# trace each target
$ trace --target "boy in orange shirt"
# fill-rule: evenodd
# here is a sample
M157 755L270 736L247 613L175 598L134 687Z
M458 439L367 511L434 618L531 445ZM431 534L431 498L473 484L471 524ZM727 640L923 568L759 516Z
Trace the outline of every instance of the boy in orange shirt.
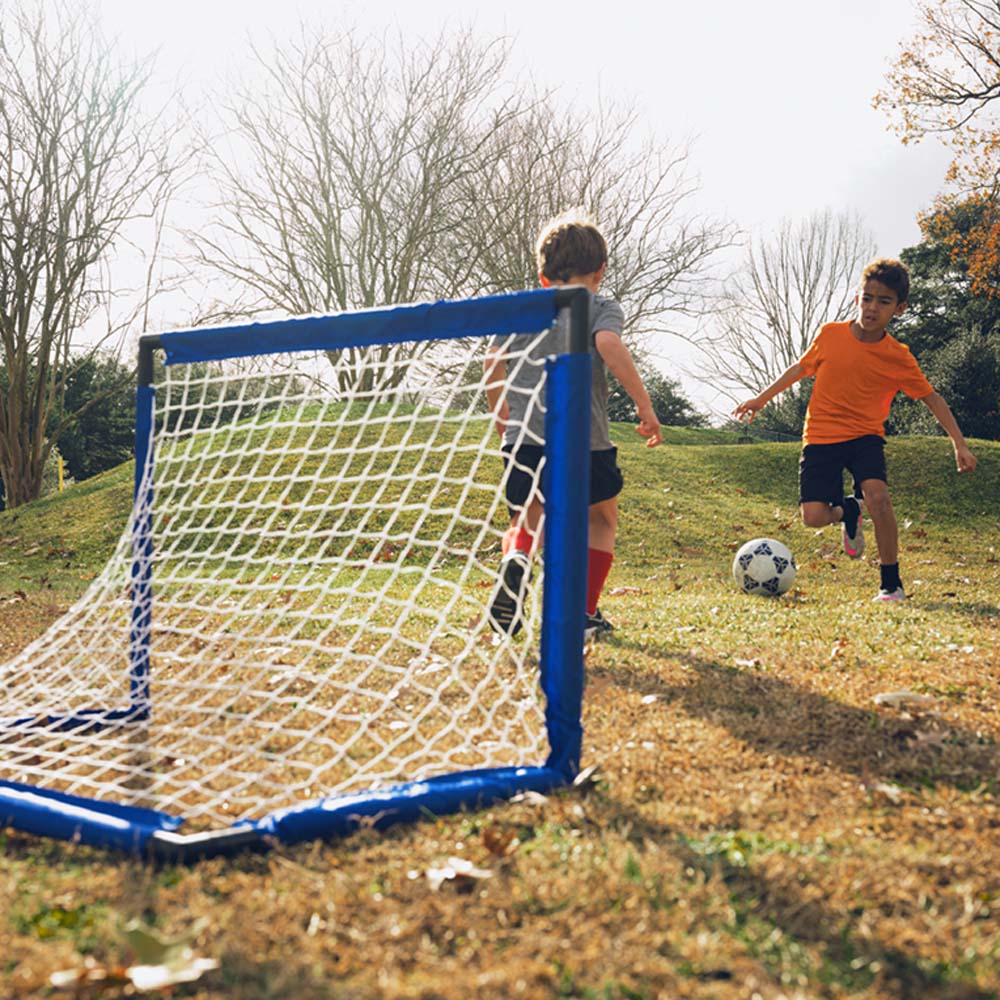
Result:
M800 507L804 525L817 528L842 521L843 546L849 558L860 558L865 546L862 524L862 502L873 522L880 563L881 585L875 601L892 601L906 599L898 568L898 526L887 487L884 448L884 423L897 390L923 402L952 440L958 472L972 471L978 462L969 449L949 406L928 382L907 347L885 332L891 320L904 311L909 291L909 274L899 260L877 259L865 267L856 301L858 311L853 321L825 324L805 354L759 395L738 405L732 415L751 420L772 398L806 376L816 376L803 430L803 449L800 461ZM843 496L843 469L854 476L854 496Z

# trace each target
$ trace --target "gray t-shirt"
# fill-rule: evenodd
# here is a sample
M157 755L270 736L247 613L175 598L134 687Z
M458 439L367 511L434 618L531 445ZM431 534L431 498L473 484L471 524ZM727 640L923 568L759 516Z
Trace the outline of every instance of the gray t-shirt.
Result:
M493 345L507 355L507 399L510 415L503 442L505 446L540 445L544 443L544 378L546 357L566 352L568 344L568 318L565 309L551 328L541 333L496 338ZM607 330L621 337L624 326L624 314L620 305L614 300L595 295L592 300L591 317L591 337L592 377L590 408L591 414L591 433L590 448L593 452L613 448L609 433L607 405L609 392L606 367L594 343L594 336L598 331Z

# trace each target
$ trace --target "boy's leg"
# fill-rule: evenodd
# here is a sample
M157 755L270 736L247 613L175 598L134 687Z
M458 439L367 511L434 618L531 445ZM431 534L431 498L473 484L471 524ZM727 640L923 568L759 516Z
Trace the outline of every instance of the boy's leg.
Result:
M542 542L542 533L540 524L543 507L537 496L529 502L528 506L516 515L511 525L502 537L501 543L502 553L505 557L511 551L518 550L532 557L540 549Z
M617 497L623 487L624 479L617 463L617 449L611 449L591 452L590 489L590 503L588 517L588 569L586 607L586 633L593 636L611 631L613 627L598 610L598 603L613 562L618 520L618 508Z
M815 528L820 528L843 521L843 507L824 501L809 501L800 503L800 508L803 524L808 527Z
M540 524L543 508L543 499L540 492L540 467L543 456L542 448L521 448L514 454L504 452L506 471L504 489L512 524L503 537L501 545L503 555L499 569L498 578L489 602L488 619L493 630L503 635L514 636L521 630L523 623L523 603L531 573L531 560L534 552L541 544Z
M590 506L589 511L587 598L586 609L588 616L596 616L599 599L613 562L618 516L617 496L607 500Z
M843 543L845 551L850 558L859 558L865 548L860 503L853 497L843 497L843 473L850 451L851 441L827 445L806 445L803 449L799 466L800 496L800 509L803 522L807 527L820 528L836 523L843 523Z
M881 480L870 479L862 481L861 485L866 505L874 527L879 558L881 580L879 593L874 600L888 601L905 599L906 595L902 585L898 563L898 524L886 483Z
M869 478L861 483L865 504L874 528L880 564L898 564L898 525L886 482Z
M906 598L899 575L898 558L898 525L888 490L884 439L879 436L871 435L851 441L852 451L849 463L849 468L854 477L856 491L860 490L873 525L879 558L881 580L880 587L876 600L897 600Z
M805 445L802 451L799 464L799 501L803 524L808 527L821 528L841 521L843 516L843 462L839 445Z

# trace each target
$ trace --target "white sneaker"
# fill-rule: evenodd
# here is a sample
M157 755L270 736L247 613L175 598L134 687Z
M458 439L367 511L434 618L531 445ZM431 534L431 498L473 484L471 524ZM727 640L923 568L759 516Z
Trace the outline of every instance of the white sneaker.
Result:
M873 599L874 602L882 602L906 600L907 596L901 585L892 590L881 588L878 593Z

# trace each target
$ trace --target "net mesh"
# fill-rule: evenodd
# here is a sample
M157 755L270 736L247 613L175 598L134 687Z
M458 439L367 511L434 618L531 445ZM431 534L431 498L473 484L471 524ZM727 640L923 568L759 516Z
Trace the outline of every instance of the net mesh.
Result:
M0 732L0 778L185 816L191 829L213 828L327 795L372 789L469 768L543 764L547 746L537 661L541 567L536 567L526 599L523 631L501 642L489 627L486 611L497 576L501 535L510 522L503 495L501 445L485 397L482 344L477 349L393 347L333 356L275 356L252 363L172 365L157 377L153 487L138 494L154 504L133 510L132 523L151 517L153 538L148 717L66 727L66 717L130 706L133 557L130 530L88 592L48 632L0 670L6 721ZM523 364L539 367L534 408L544 407L544 359L517 353L513 337L503 347L509 371Z

